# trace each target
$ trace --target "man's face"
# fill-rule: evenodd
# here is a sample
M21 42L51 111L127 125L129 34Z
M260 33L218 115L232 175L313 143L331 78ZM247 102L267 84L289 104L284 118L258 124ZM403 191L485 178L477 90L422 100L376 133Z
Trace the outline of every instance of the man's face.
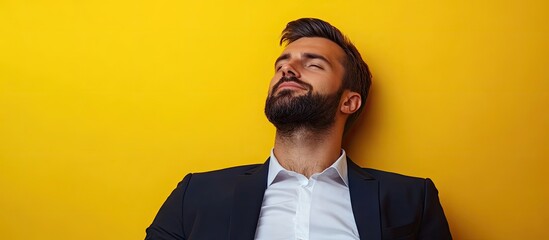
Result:
M343 61L345 53L338 45L327 39L316 38L300 38L287 46L275 63L275 74L270 84L265 110L268 119L276 126L279 131L288 132L304 127L314 131L321 131L331 126L334 122L336 113L338 109L342 91L342 81L344 73Z
M291 95L296 96L305 95L309 91L315 91L312 93L327 94L334 94L341 87L344 73L344 68L343 63L345 54L341 48L335 43L327 39L316 37L311 38L303 37L289 44L277 59L275 63L275 74L270 82L269 91L269 96L275 96L282 91L287 90L292 93ZM283 83L279 83L282 77L290 77L293 76L300 80L302 84L296 84L292 82ZM311 87L314 89L307 89Z

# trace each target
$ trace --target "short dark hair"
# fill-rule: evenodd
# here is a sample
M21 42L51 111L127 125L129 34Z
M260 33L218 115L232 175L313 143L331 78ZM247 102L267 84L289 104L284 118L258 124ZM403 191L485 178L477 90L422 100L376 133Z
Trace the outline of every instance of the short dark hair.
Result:
M343 89L347 89L359 93L363 102L360 107L356 112L349 116L345 125L346 132L359 117L365 105L371 83L371 74L367 65L354 45L341 31L327 22L320 19L312 18L302 18L288 23L286 27L282 32L280 41L280 45L289 44L303 37L319 37L328 39L340 46L344 50L346 57L343 64L345 69L342 86Z

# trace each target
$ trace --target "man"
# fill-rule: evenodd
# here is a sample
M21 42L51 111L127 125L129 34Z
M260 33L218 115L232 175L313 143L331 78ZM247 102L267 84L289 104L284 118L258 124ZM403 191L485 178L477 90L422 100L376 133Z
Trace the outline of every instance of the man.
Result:
M230 239L234 240L257 239L311 239L315 240L378 239L451 239L449 228L437 195L437 191L431 180L411 177L370 169L363 169L352 162L341 147L344 133L358 117L364 105L370 85L370 71L353 44L336 28L321 20L306 18L290 22L284 30L280 44L287 43L286 47L275 63L275 74L270 84L265 110L266 117L277 128L274 148L269 159L263 164L243 166L203 173L189 174L182 180L163 205L147 232L147 239Z

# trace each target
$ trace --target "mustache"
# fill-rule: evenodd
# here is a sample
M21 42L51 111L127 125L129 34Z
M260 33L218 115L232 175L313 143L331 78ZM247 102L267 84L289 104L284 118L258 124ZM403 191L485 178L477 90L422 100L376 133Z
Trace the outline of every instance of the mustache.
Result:
M277 91L280 85L285 82L294 82L298 84L303 87L309 91L312 91L313 87L312 85L301 80L294 76L288 76L290 77L284 76L273 86L273 88L271 94L272 94Z

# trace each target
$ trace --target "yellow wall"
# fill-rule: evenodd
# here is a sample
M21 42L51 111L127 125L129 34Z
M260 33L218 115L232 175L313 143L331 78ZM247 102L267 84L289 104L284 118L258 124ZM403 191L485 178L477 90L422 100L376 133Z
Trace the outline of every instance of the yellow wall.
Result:
M263 116L263 105L274 59L282 49L277 44L279 34L287 21L306 16L323 18L337 26L351 37L366 58L375 77L367 112L345 145L350 155L362 165L434 179L438 187L455 239L543 239L549 219L548 201L549 117L547 104L549 100L549 4L544 0L486 1L352 1L248 1L212 3L208 1L75 1L26 1L2 0L0 6L0 228L2 239L141 239L159 207L185 173L265 161L273 142L274 129Z

